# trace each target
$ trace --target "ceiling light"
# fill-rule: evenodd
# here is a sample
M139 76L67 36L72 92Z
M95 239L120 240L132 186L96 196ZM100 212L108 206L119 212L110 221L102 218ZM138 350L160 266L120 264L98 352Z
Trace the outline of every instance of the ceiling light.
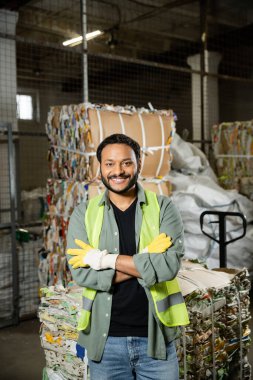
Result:
M104 32L99 30L97 30L86 34L86 39L87 41L97 37L103 34L104 34Z
M73 38L69 40L64 41L63 44L65 46L75 46L81 43L83 39L82 35L77 37ZM99 30L97 30L86 34L86 41L88 41L97 37L103 34L104 34L104 32Z
M80 36L64 41L63 44L64 46L68 46L76 43L81 43L83 39L83 37L81 36Z

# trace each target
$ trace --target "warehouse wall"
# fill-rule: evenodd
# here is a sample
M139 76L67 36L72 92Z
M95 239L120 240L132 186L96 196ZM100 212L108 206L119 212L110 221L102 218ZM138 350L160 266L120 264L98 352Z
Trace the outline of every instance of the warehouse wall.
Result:
M20 136L18 140L19 154L19 170L21 174L19 178L19 184L20 190L31 190L37 187L45 187L47 178L49 177L49 173L47 155L49 146L47 136ZM36 133L40 132L45 133L45 124L47 120L47 116L50 106L61 104L80 103L80 94L75 94L71 93L71 98L68 93L59 92L49 89L48 91L38 92L39 106L39 121L27 121L19 120L18 125L19 132L27 132Z
M234 81L230 81L220 80L219 87L220 113L220 121L238 121L253 120L253 102L252 83ZM232 101L233 107L230 106Z

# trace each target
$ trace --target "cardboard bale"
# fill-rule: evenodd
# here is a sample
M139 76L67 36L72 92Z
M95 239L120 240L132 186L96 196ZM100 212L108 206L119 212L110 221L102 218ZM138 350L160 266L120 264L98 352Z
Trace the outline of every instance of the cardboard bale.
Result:
M89 109L88 111L92 142L94 146L94 152L102 140L112 134L117 133L122 133L128 135L139 143L143 151L142 158L141 176L145 177L164 176L169 173L170 167L169 140L172 136L174 129L174 119L172 111L167 111L168 114L135 112L131 114L126 114L122 113L96 109ZM90 176L93 178L99 176L99 167L97 159L91 156ZM151 148L149 150L145 148Z
M170 169L170 146L175 130L175 117L172 110L157 110L137 109L127 106L126 107L102 105L98 105L87 103L58 107L51 107L48 116L46 127L46 131L50 141L50 147L48 155L49 166L52 178L67 179L73 179L83 181L86 179L92 180L99 176L99 166L96 157L96 150L100 142L106 137L115 133L122 133L131 137L139 143L142 149L142 165L140 174L144 177L162 176L167 175Z

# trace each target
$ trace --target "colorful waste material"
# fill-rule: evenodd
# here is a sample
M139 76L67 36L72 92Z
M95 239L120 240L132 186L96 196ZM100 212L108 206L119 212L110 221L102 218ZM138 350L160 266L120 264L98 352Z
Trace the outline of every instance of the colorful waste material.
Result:
M249 308L250 300L249 296L250 286L247 270L224 269L209 270L200 265L185 261L178 277L185 299L191 323L183 329L181 337L178 343L178 354L181 378L200 380L215 378L219 380L226 378L233 379L251 379L251 367L248 361L247 355L251 341L249 328L250 312Z
M39 316L41 323L40 335L41 343L45 353L46 367L44 370L44 378L52 379L73 380L87 380L87 361L85 356L85 352L77 343L78 334L77 329L77 319L81 309L82 295L82 289L70 282L67 288L60 286L52 286L41 289L41 303L39 309Z
M227 189L236 189L241 193L247 196L253 201L253 120L249 121L239 121L227 123L222 123L218 125L214 125L212 129L212 144L215 158L219 181L222 186Z

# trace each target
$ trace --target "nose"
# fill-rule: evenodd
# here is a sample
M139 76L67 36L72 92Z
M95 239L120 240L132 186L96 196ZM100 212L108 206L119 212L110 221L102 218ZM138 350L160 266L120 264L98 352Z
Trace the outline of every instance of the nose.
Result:
M125 171L124 170L122 165L120 164L122 163L116 163L116 165L114 167L113 174L117 176L119 176L123 174L124 174Z

